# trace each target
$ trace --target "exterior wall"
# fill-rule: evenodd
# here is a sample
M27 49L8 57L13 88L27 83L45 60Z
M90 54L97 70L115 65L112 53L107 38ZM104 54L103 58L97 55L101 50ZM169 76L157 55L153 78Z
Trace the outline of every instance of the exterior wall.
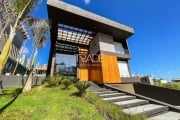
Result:
M93 41L90 44L90 54L95 54L100 53L101 60L99 64L97 63L91 63L90 72L90 80L94 81L98 83L121 83L120 73L119 73L117 57L112 53L115 53L115 50L113 38L112 36L101 33L98 33L95 37ZM105 53L101 54L102 51L105 51Z
M117 57L115 56L105 55L101 55L102 72L103 82L104 83L121 83L121 80L118 68L117 59Z
M113 37L112 36L101 33L97 34L99 35L99 39L100 49L101 51L114 52L115 52L114 42L113 41Z
M89 80L94 81L98 83L121 83L121 79L119 73L117 64L117 60L116 56L104 55L100 55L101 59L101 62L97 63L91 63L89 70Z
M135 93L133 84L111 84L110 86L116 87L117 89L129 92L130 93Z
M82 80L89 80L94 81L98 83L122 83L121 76L121 66L118 66L118 59L116 55L115 47L116 45L120 45L123 50L121 54L125 54L126 53L122 43L118 42L114 42L112 36L101 33L98 33L95 37L93 41L90 43L89 52L87 52L87 54L90 53L91 55L94 54L99 54L101 61L97 62L98 63L91 62L87 63L80 61L79 62L79 66L78 75L81 81ZM127 59L122 61L124 61L127 63L127 67L128 71L129 71ZM130 76L130 72L128 72L128 76ZM127 48L126 50L128 50ZM118 54L120 54L119 52ZM81 53L81 50L80 51Z
M97 34L90 44L90 46L89 50L90 54L98 54L96 53L100 52L99 38L99 34L98 36Z
M90 66L89 76L89 80L94 81L97 83L103 83L102 72L102 70L101 63L91 63Z
M26 80L26 77L28 76L23 76L9 75L11 76L0 75L0 88L2 87L4 89L15 87L21 87L25 84ZM45 76L33 76L33 83L31 84L36 85L41 85L42 81L44 80ZM2 84L1 82L2 80Z
M111 52L115 53L115 49L114 45L113 38L112 36L101 33L98 33L90 44L90 54L96 54L101 51Z
M179 90L164 88L150 85L142 84L134 84L134 89L136 94L142 95L153 99L167 103L173 105L180 106L180 99L179 101L180 96L180 92Z

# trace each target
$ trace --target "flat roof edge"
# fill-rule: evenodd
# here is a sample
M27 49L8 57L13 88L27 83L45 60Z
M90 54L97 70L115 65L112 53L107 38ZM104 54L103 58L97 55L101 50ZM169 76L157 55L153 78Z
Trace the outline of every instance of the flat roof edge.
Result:
M85 10L81 8L77 7L73 5L68 4L59 0L48 0L47 3L47 5L58 8L58 9L62 9L63 10L77 15L93 20L107 25L121 30L126 31L133 34L134 33L134 29L128 26L114 21L107 18L103 17L99 15L97 15L91 12Z

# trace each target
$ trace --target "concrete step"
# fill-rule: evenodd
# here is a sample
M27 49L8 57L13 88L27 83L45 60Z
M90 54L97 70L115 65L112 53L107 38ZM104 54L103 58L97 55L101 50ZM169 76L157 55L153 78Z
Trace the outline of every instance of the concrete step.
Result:
M130 115L141 114L148 116L152 116L158 114L158 113L167 112L168 111L168 107L166 106L154 104L146 104L148 105L144 105L133 107L127 108L122 110L125 112L125 113Z
M108 91L112 91L109 89L101 88L103 89L91 89L91 91L95 92L99 92Z
M97 93L98 95L107 94L113 93L117 93L119 92L115 91L108 90L106 91L94 92Z
M148 120L180 120L180 113L170 111L165 113L149 118Z
M118 105L123 108L136 107L134 106L144 105L149 103L149 101L141 99L131 99L133 100L128 100L124 101L114 102L114 104Z
M97 84L91 81L87 81L91 84L90 88L91 88L102 89L100 88L102 87Z
M127 95L124 93L107 93L109 94L105 94L99 95L100 97L105 98L114 97Z
M133 99L137 99L136 98L135 96L126 95L124 96L120 96L107 98L103 98L102 100L103 100L111 102L115 102L127 100Z

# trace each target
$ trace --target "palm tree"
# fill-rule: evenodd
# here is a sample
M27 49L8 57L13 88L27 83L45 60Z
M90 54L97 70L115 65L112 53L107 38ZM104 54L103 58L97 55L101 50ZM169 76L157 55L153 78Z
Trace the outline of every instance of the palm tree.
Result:
M49 27L46 21L45 20L35 19L31 18L33 19L29 19L28 22L29 25L32 33L33 39L34 42L33 42L35 49L34 47L33 55L30 66L30 71L28 76L24 87L22 92L24 93L25 92L29 92L31 89L32 84L33 70L36 59L38 52L39 49L42 48L47 37L48 32L49 28Z
M1 26L0 33L0 41L1 39L4 35L7 35L5 34L4 33L6 29L7 29L9 24L13 22L13 18L14 20L17 15L18 14L15 14L16 12L12 4L12 1L6 0L0 0L0 22Z
M1 74L7 59L11 48L12 47L12 43L14 38L16 34L16 29L17 31L18 26L25 17L30 11L31 13L32 8L34 8L34 6L38 3L39 3L40 0L14 0L14 2L12 3L14 7L13 9L15 9L15 13L13 13L17 15L16 16L14 20L13 20L14 22L10 24L10 32L7 39L3 49L0 56L0 74Z

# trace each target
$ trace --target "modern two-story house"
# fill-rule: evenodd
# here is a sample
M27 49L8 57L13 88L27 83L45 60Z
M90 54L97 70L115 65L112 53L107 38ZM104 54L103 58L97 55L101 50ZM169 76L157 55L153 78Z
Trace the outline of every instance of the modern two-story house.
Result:
M77 77L81 80L89 80L94 81L98 83L121 83L123 82L122 78L132 77L131 76L130 68L128 62L130 58L130 54L127 41L128 39L134 32L133 28L111 20L87 11L75 6L66 3L58 0L48 0L47 4L49 20L51 24L51 45L49 59L47 74L53 75L55 68L54 69L55 63L55 53L67 54L74 55L72 54L78 55L77 73Z

